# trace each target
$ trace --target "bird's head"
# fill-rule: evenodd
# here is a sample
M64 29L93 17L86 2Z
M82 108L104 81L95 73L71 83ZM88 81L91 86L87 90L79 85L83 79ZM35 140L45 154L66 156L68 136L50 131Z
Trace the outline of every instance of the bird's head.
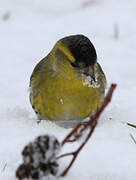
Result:
M66 59L72 68L77 70L77 71L81 72L86 75L90 75L94 81L95 79L94 70L94 66L97 60L97 56L96 51L93 45L89 39L86 36L82 35L70 35L72 36L68 36L61 39L57 42L54 49L55 49L56 55L58 57L61 59L63 56L63 59Z

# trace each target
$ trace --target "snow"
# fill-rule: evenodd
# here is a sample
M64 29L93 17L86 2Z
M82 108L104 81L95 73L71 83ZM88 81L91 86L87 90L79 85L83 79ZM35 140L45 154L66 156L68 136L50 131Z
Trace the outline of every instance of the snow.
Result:
M86 85L89 87L95 88L99 88L100 86L97 82L97 77L98 79L97 75L98 76L96 73L95 81L89 76L87 76L83 74L82 73L82 77L84 81L83 82L84 87Z
M0 145L0 179L5 180L15 180L15 172L17 168L22 161L21 152L25 145L34 140L37 136L47 134L53 134L61 141L71 129L66 129L55 124L49 121L43 121L37 123L36 116L31 107L29 101L29 93L28 89L30 76L35 65L50 51L57 40L65 36L73 34L83 34L90 38L96 48L98 56L98 61L101 65L106 75L108 82L108 87L113 82L118 84L116 91L110 104L104 112L101 117L94 133L90 140L78 157L75 163L67 175L64 179L69 180L77 179L80 180L84 179L89 180L135 180L136 174L135 168L136 160L135 151L136 153L136 145L130 136L130 132L136 139L136 130L127 126L124 122L128 122L136 124L136 113L135 109L136 105L136 59L136 24L135 20L136 12L136 0L78 0L62 0L58 1L54 0L39 1L33 0L2 0L0 7L0 58L1 62L0 79ZM72 147L67 145L64 149L68 152L72 152ZM61 167L66 166L68 159L63 159Z

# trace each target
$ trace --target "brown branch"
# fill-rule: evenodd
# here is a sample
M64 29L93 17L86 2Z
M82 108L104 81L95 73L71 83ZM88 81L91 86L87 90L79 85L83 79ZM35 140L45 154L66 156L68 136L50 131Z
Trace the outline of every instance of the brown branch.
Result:
M75 152L71 152L69 153L63 154L56 158L56 159L60 159L60 158L72 155L73 155L73 157Z
M71 167L77 157L79 153L87 142L92 134L96 126L97 122L96 123L96 124L92 126L91 130L90 131L85 140L76 151L72 153L68 153L60 156L63 156L61 157L68 156L68 154L71 155L73 155L73 158L66 169L65 169L61 175L61 176L65 176Z
M104 110L107 105L108 105L111 100L113 93L117 85L115 84L111 84L110 88L105 97L102 104L99 109L95 112L95 114L90 117L90 119L87 124L86 127L91 125L93 121L94 122L97 121L95 120L99 118L101 114Z
M89 127L91 123L92 125L92 119L95 119L97 115L99 119L99 117L102 112L111 100L114 89L116 88L116 84L112 84L106 96L105 97L101 106L95 113L95 114L90 117L89 121L85 123L83 122L78 123L76 127L68 134L62 142L61 145L62 143L62 147L65 143L72 142L73 142L80 138L82 134L81 133L85 130L88 125ZM71 140L69 139L73 136L75 137L73 139L75 140ZM78 133L78 131L82 126L82 128ZM76 134L78 134L77 138L76 135Z
M89 120L86 124L80 123L70 132L62 142L62 146L66 143L71 142L70 138L73 136L75 137L75 133L76 134L78 134L77 139L75 138L74 141L78 139L78 138L82 136L83 131L88 130L86 129L90 128L89 132L85 140L79 147L75 152L71 152L71 153L64 154L58 157L58 159L62 157L69 156L69 155L73 155L73 157L67 168L62 172L61 176L65 176L71 167L79 153L85 145L93 133L95 128L97 124L98 119L103 111L104 111L105 107L108 105L111 100L114 89L115 91L116 85L117 84L112 84L109 90L104 99L102 104L99 109L95 112L95 114L91 116ZM78 133L78 131L80 127L82 127L80 131Z
M77 133L78 130L82 125L81 121L80 123L78 123L76 127L70 132L62 142L61 145L63 146L66 142L70 142L71 140L70 139L73 135L73 134Z

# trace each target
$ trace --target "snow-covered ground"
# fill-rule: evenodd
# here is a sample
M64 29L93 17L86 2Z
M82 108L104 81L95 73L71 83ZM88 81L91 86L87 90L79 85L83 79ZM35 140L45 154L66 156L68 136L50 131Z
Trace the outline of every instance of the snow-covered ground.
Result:
M136 145L130 136L130 132L136 139L136 130L127 126L124 122L130 122L136 124L136 32L136 0L58 0L5 0L1 0L0 5L0 61L1 65L0 72L0 180L15 180L15 172L18 166L22 162L21 151L25 145L39 135L49 133L53 134L61 141L70 130L60 127L49 121L43 121L39 124L37 124L35 115L29 103L29 94L28 89L30 76L34 67L40 59L44 57L50 51L57 40L67 35L76 34L83 34L89 37L95 46L98 54L98 60L102 66L108 81L108 87L112 81L118 84L117 88L111 103L101 116L99 123L92 137L77 159L74 165L64 179L69 180L84 180L136 180ZM65 159L62 165L67 165ZM71 151L71 147L67 147L67 150Z

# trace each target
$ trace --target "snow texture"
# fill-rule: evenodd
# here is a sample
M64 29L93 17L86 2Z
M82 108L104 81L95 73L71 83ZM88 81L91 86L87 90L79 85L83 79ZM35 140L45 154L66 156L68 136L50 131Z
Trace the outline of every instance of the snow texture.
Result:
M37 124L37 118L30 105L28 88L29 86L29 79L34 67L42 58L46 56L53 47L56 41L65 36L76 34L84 34L92 41L97 51L98 61L102 67L106 75L108 82L108 86L113 82L118 85L113 97L112 101L106 109L99 120L99 123L92 137L80 154L70 171L64 179L67 180L91 180L135 180L136 174L135 165L136 167L136 145L130 136L130 132L136 139L136 130L127 126L125 122L136 123L136 54L136 1L134 0L58 0L60 1L52 0L11 0L1 0L0 7L0 60L1 64L0 77L0 156L0 180L15 180L15 172L21 161L21 153L25 145L32 141L36 136L47 134L53 134L60 142L67 134L72 129L67 129L59 126L49 121L42 121ZM71 152L74 146L66 146L64 149L65 152ZM66 167L67 163L69 159L65 158L61 163L62 168Z

